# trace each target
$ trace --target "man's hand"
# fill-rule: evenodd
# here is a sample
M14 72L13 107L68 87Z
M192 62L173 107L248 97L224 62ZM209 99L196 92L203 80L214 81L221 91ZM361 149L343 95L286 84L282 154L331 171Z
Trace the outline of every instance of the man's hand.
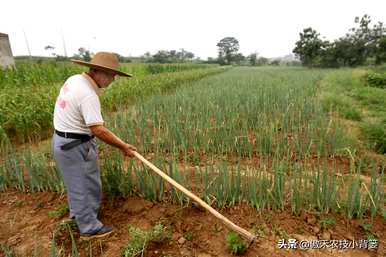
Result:
M124 155L130 157L134 157L133 151L137 151L135 147L131 145L126 143L105 127L102 125L94 125L89 127L93 135L94 135L106 143L107 143L120 149Z
M133 157L134 157L134 153L132 153L138 150L133 146L129 144L125 143L123 147L122 146L121 150L124 155L124 156Z

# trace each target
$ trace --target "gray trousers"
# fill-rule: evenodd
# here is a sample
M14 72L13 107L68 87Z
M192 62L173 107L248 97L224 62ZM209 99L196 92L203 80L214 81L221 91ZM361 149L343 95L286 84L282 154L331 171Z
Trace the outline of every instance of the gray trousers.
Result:
M100 172L98 166L97 152L95 139L88 141L68 150L61 150L60 146L74 140L69 138L64 138L54 134L52 144L54 157L57 165L64 180L64 182L67 192L67 196L70 212L70 217L75 217L76 222L81 234L97 232L103 225L97 218L97 214L101 203L101 185Z

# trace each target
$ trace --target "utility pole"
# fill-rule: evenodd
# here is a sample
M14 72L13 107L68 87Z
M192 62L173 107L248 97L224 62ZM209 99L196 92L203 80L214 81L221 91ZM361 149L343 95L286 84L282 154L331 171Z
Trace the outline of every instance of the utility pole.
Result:
M28 41L27 36L23 28L23 31L26 43L28 52L29 54L30 59L32 59L31 53Z
M61 31L62 41L64 52L64 56L67 57L67 52L64 38L63 31L62 29Z

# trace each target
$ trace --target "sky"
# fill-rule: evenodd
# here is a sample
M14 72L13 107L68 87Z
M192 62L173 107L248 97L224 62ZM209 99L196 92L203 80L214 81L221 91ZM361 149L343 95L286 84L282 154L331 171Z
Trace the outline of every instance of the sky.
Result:
M349 29L355 26L354 20L356 16L370 15L374 24L379 21L386 23L386 0L268 0L264 1L252 0L101 0L68 0L64 1L50 0L2 0L0 7L0 31L9 35L13 55L29 55L28 46L32 55L49 56L52 52L43 49L48 45L55 47L54 52L61 55L71 56L76 53L81 46L93 52L104 51L114 52L124 56L139 56L147 52L154 54L159 50L178 50L182 48L193 53L202 59L217 56L218 50L216 45L223 37L235 37L239 42L241 54L247 55L257 52L259 56L270 58L291 54L300 33L304 28L311 27L320 33L321 37L331 41L345 35Z

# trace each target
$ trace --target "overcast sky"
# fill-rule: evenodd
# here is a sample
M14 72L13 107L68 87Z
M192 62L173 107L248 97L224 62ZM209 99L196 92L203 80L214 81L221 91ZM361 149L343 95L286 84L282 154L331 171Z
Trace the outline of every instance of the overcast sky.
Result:
M260 56L275 57L290 54L303 29L311 26L330 41L344 35L354 24L355 16L371 15L373 23L380 21L386 23L386 0L268 0L264 1L252 0L110 0L101 1L81 0L69 0L63 1L49 0L2 0L0 7L0 32L9 34L11 46L14 55L28 55L28 50L25 38L27 38L32 55L50 55L43 47L50 45L56 47L55 52L64 56L63 37L69 57L77 52L79 47L84 47L93 52L102 51L115 52L125 56L139 56L148 51L153 54L160 50L177 50L183 48L204 59L217 56L217 44L222 38L230 36L238 39L241 53L247 55L253 52L258 52Z

